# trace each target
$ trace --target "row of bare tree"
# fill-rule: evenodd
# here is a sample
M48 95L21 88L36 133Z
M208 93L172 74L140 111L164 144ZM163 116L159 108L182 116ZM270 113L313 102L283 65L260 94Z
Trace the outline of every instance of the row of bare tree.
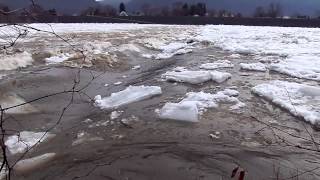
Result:
M130 14L136 16L142 15L149 16L199 16L222 17L242 17L242 13L237 13L223 9L217 10L211 9L207 9L206 3L199 3L191 4L180 2L176 2L169 6L158 6L148 3L144 4L140 7L140 11L135 11ZM120 12L125 11L126 9L125 4L121 3L118 11L114 6L108 5L98 4L93 7L89 7L83 10L79 15L105 16L118 16ZM252 16L257 18L268 17L274 18L283 16L283 7L279 4L272 3L265 7L261 6L256 8ZM37 16L42 15L51 15L55 16L64 14L56 11L56 9L52 9L46 10L38 4L34 4L27 8L31 15ZM9 12L10 10L8 6L0 4L0 16L4 14L3 12ZM11 15L22 16L26 16L22 10L19 14L10 13Z

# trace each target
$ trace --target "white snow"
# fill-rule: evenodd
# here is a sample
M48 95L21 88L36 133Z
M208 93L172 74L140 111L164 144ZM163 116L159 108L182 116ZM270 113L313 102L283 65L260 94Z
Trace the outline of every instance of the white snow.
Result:
M212 63L206 63L201 65L200 67L201 69L212 70L220 68L232 68L235 66L228 60L220 60L216 61Z
M301 55L297 56L294 56L286 59L278 63L273 63L270 68L271 70L276 71L280 73L299 78L307 79L311 80L320 81L320 60L319 56Z
M193 92L187 93L187 97L178 103L166 103L159 113L159 117L162 119L168 119L184 121L195 122L199 121L199 116L209 108L218 108L220 104L225 103L229 103L234 104L230 108L230 110L236 110L240 108L245 106L245 104L241 102L238 98L234 97L239 95L239 91L229 89L225 89L227 90L217 92L216 94L213 94L201 92Z
M318 124L320 121L320 88L318 87L311 86L290 82L284 81L280 81L276 80L278 81L274 81L256 86L252 89L253 93L257 94L262 97L287 110L292 114L296 116L303 117L307 121L313 124Z
M67 53L63 54L61 54L47 58L45 59L48 64L55 64L60 63L67 60L71 57L71 55Z
M24 131L22 132L21 132L17 135L10 136L6 139L5 144L7 147L10 153L13 154L23 153L27 151L31 148L39 143L47 141L47 140L52 138L56 135L43 132L36 132Z
M27 52L22 52L24 53L19 53L12 55L0 55L2 56L0 59L0 70L14 70L18 68L28 67L26 66L31 65L32 65L33 61L32 55L31 54Z
M42 167L54 159L56 155L56 153L47 153L45 154L31 158L18 161L16 165L14 166L14 170L20 173L27 173L31 171L33 171L37 169Z
M112 109L117 108L121 106L135 102L144 100L160 94L162 93L161 88L157 86L129 86L124 90L116 93L112 93L111 96L103 98L99 95L98 94L95 98L95 104L96 106L101 108L102 109Z
M231 74L229 73L222 72L216 71L201 71L203 70L197 71L192 71L183 69L179 68L181 69L173 69L176 71L166 72L166 73L162 75L162 78L167 80L168 81L182 82L187 83L194 84L198 84L206 82L212 80L218 83L221 83L225 81L230 78L231 78Z
M264 72L267 71L267 66L264 64L259 62L257 63L240 63L239 65L241 69L245 70L256 71L260 71Z

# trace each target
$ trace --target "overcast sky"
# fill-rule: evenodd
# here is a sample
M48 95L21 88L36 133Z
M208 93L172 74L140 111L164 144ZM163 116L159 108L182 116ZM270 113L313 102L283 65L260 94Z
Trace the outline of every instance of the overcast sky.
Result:
M161 6L170 5L176 1L193 3L200 2L205 2L209 9L224 9L231 10L235 12L240 12L244 14L248 14L252 13L257 6L265 6L272 2L279 3L282 5L285 15L291 15L297 13L311 15L315 15L317 11L320 12L320 0L98 0L102 3L111 4L118 8L119 2L125 2L127 5L127 9L132 10L137 10L145 3ZM34 0L46 8L55 8L59 11L67 12L71 13L75 13L87 7L92 6L96 3L96 0ZM20 7L24 7L30 5L30 0L0 0L0 4L6 4L13 8Z

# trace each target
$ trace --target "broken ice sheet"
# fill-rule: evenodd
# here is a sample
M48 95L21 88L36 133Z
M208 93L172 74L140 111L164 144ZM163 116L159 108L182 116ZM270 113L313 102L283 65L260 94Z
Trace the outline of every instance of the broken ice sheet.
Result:
M135 102L144 100L160 94L162 93L161 88L157 86L129 86L124 90L116 93L112 93L109 97L102 98L100 94L95 97L95 104L96 106L101 108L102 109L112 109L117 108L121 106Z

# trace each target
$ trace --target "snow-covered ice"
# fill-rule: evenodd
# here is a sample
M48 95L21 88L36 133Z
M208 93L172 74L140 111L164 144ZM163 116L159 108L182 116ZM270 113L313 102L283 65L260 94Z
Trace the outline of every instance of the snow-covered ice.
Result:
M12 55L5 55L1 57L0 62L0 70L15 70L15 69L23 67L27 67L28 65L32 65L33 61L34 61L31 54L27 52L22 52L24 53L19 53Z
M162 109L160 111L160 118L165 119L171 119L183 121L194 122L198 122L198 114L199 114L197 105L196 104L191 102L191 103L186 102L184 103L166 103Z
M16 165L14 166L14 170L20 173L27 173L31 171L33 171L37 169L42 167L51 161L56 157L56 153L47 153L45 154L44 154L34 157L31 158L18 161Z
M43 132L36 132L24 131L22 132L21 132L17 135L10 136L6 139L5 144L11 154L23 153L27 151L31 148L39 143L46 141L52 138L56 135L52 134Z
M196 37L197 40L204 41L209 41L213 42L214 46L229 51L237 53L266 55L270 55L270 54L282 56L304 54L311 54L315 55L320 53L320 49L316 47L319 47L320 43L320 39L319 30L315 28L273 27L264 27L242 26L208 25L200 27L200 35Z
M320 81L320 60L319 56L320 52L320 37L319 29L315 28L273 27L261 27L239 26L213 26L209 25L201 27L200 34L197 39L201 41L208 41L213 42L214 46L234 53L253 54L257 57L273 56L273 62L280 62L278 63L273 63L270 68L271 70L294 77Z
M172 57L176 55L180 55L190 53L192 52L191 46L189 44L185 43L174 42L163 46L160 46L159 48L162 52L156 55L155 54L155 59L167 59Z
M226 90L217 92L216 94L213 94L201 92L192 92L188 93L184 99L178 103L166 103L163 107L159 112L159 117L162 119L168 119L184 121L195 122L199 121L199 116L209 108L218 108L220 104L227 103L231 103L232 105L229 110L236 110L245 106L245 104L240 101L236 96L238 96L239 92L235 90L227 89Z
M150 98L154 96L159 95L162 93L161 88L157 86L129 86L124 90L116 93L112 93L111 96L103 98L99 95L98 94L95 98L95 104L96 106L101 108L102 109L112 109L117 108L124 105L143 100Z
M211 78L214 82L221 83L231 78L232 76L230 73L217 71L210 71L211 77Z
M184 70L186 71L175 72L177 71L166 72L166 73L162 75L162 78L167 80L168 81L183 82L193 84L198 84L206 82L212 79L211 74L209 71L194 71Z
M181 69L174 69L174 71L166 72L166 73L162 75L162 78L168 80L166 81L185 82L183 83L198 84L203 83L211 80L217 82L217 83L221 83L225 81L230 78L231 78L231 74L230 73L215 71L202 71L204 70L196 71L191 71L183 69L179 68Z
M232 68L235 66L230 62L232 61L226 60L220 60L216 61L212 63L206 63L201 65L200 67L201 69L212 70L220 68Z
M185 43L181 42L168 42L164 40L160 40L152 38L148 38L150 39L146 39L142 40L142 43L147 47L154 50L158 50L161 52L157 54L142 54L142 57L149 58L149 59L152 58L160 60L161 59L167 59L172 57L176 55L180 55L190 53L192 52L192 44Z
M320 58L317 56L303 55L299 55L301 56L295 56L291 57L279 62L280 63L273 63L270 68L271 70L284 74L294 77L312 80L320 81Z
M239 65L241 69L245 70L256 71L260 71L264 72L267 71L267 66L264 64L259 62L257 63L240 63Z
M266 83L255 86L252 90L254 93L287 110L292 114L296 116L303 117L307 121L313 124L320 124L320 88L292 82L282 81L273 81L269 83Z

